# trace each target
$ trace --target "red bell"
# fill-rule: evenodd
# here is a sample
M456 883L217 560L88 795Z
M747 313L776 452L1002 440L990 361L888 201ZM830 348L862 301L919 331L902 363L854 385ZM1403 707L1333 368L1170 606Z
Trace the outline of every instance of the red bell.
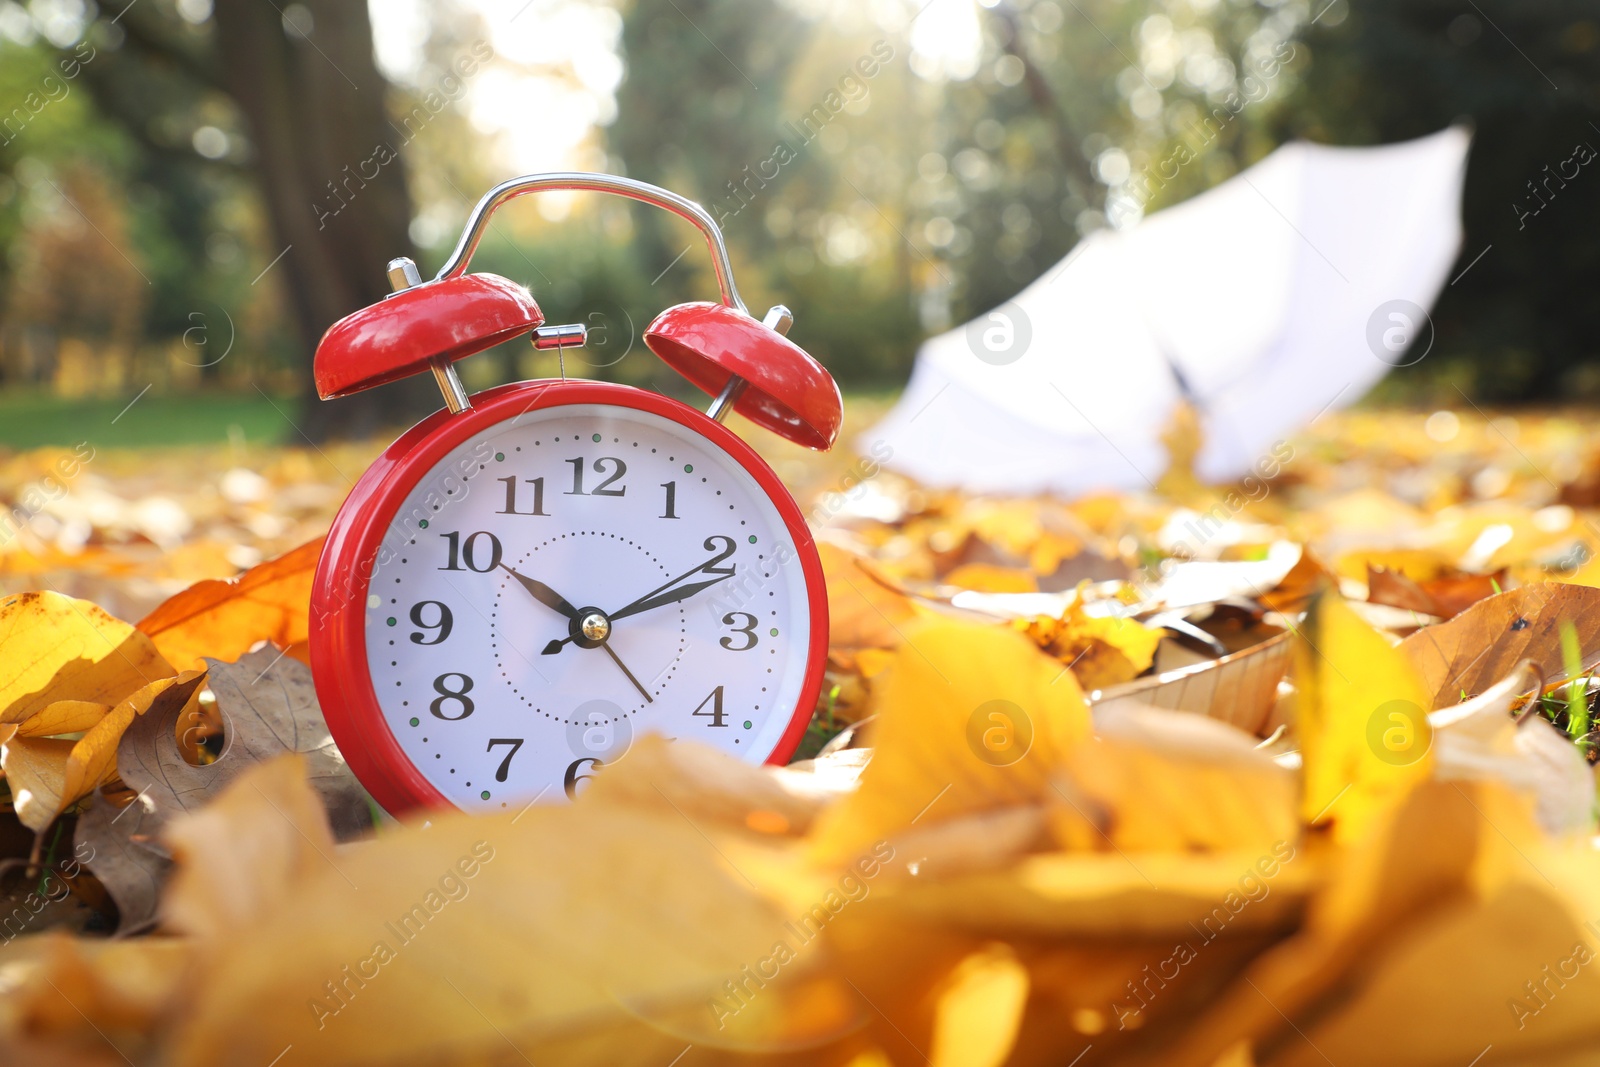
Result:
M649 349L700 389L719 400L734 378L733 392L725 402L754 423L789 440L815 450L827 450L835 442L842 420L841 394L830 374L815 360L782 334L793 320L786 307L773 307L765 324L722 302L693 302L672 307L658 315L643 335Z
M721 231L705 209L675 193L627 178L599 174L558 173L517 178L495 187L476 205L457 244L435 280L424 284L409 259L391 261L388 274L398 291L382 302L351 314L329 328L316 352L315 377L320 397L330 399L428 370L435 375L451 412L462 412L470 403L450 363L532 330L536 348L582 347L587 335L583 325L540 327L545 318L527 289L498 275L464 273L495 209L512 199L538 190L561 189L610 193L658 206L693 223L706 238L723 301L682 304L661 313L644 333L649 349L715 399L707 414L720 422L733 409L758 425L807 448L826 451L836 440L842 421L842 402L836 383L820 364L784 336L794 319L786 307L773 307L763 323L749 316L733 282L732 267Z
M319 343L314 360L314 374L319 396L326 401L422 372L446 368L450 363L540 327L545 318L527 288L492 273L460 275L402 289L379 303L354 312L332 325ZM407 261L412 277L416 268ZM392 273L404 267L392 266Z

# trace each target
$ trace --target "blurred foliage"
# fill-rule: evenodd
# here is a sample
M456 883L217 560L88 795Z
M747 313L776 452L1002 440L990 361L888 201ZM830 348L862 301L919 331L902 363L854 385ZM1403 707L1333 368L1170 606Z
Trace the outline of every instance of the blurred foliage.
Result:
M1466 236L1457 273L1489 249L1443 296L1433 313L1440 357L1424 363L1442 401L1460 401L1452 382L1476 397L1501 400L1600 395L1600 309L1591 298L1600 270L1600 248L1589 237L1597 221L1599 185L1593 168L1562 168L1580 144L1600 152L1600 5L1590 0L1499 0L1466 7L1437 0L1339 0L1341 20L1315 28L1309 39L1316 59L1272 130L1275 138L1303 136L1342 143L1379 143L1416 136L1462 119L1477 127L1465 195Z
M1124 224L1227 178L1292 137L1361 145L1415 137L1464 118L1478 129L1467 185L1467 240L1457 270L1492 245L1437 308L1438 355L1383 387L1519 399L1600 390L1590 301L1599 252L1583 237L1594 197L1549 177L1580 141L1600 146L1600 6L1592 0L1484 0L1470 10L1437 0L785 0L563 0L613 20L624 75L579 154L601 167L671 187L704 203L725 228L743 295L755 314L780 301L796 310L793 336L849 384L901 381L921 338L999 304L1068 253L1084 232ZM227 93L194 90L214 15L206 0L143 0L150 10L127 22L75 0L0 1L0 387L129 396L146 381L168 392L202 387L304 392L308 354L290 321L280 280L262 273L276 252L245 126ZM596 337L588 352L568 355L568 372L670 389L680 384L643 350L642 330L662 307L717 295L703 241L688 225L640 205L585 198L501 213L474 265L529 283L552 321L585 321ZM470 94L522 90L485 73L466 95L449 93L421 131L399 136L415 217L410 231L426 274L446 256L473 201L510 171L504 136L484 134ZM535 62L505 54L507 28L469 0L416 7L424 21L415 69L391 78L390 114L400 123L435 93L452 60L486 39L496 44L490 72ZM462 366L470 386L558 370L554 357L514 344ZM1231 99L1242 105L1169 180L1151 180L1160 162ZM539 2L513 30L526 36L560 25L560 4ZM543 63L543 75L577 84L572 54ZM156 52L140 28L157 22L171 38ZM234 341L239 351L224 364L213 358ZM374 20L400 17L374 4Z

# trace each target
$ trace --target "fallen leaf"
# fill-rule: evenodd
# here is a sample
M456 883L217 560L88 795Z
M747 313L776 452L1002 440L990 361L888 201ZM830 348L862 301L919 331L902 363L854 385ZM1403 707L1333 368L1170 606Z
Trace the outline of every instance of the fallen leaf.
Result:
M1367 569L1368 601L1411 610L1445 619L1455 616L1477 602L1500 592L1507 582L1507 572L1504 568L1493 574L1473 574L1449 568L1431 578L1419 580L1409 577L1402 571L1375 567L1369 563Z
M1050 776L1069 749L1087 739L1090 721L1082 693L1069 671L1023 636L1003 627L939 618L913 625L884 677L872 732L875 755L861 776L859 789L822 813L812 836L819 853L841 861L927 817L933 821L1044 798L1050 793Z
M543 1052L557 1044L562 1064L665 1063L689 1044L724 1048L790 1050L841 1037L859 1027L862 1007L846 985L828 981L816 948L798 944L751 998L735 998L736 983L773 956L777 940L797 941L785 922L728 860L728 846L680 815L609 804L545 806L485 817L452 812L436 815L427 827L403 826L360 846L334 850L329 832L299 825L317 817L318 802L303 782L263 768L237 780L183 835L182 864L196 874L175 879L170 915L200 916L195 943L199 975L180 1017L169 1061L177 1066L269 1062L289 1044L305 1064L407 1064L477 1061L514 1054L531 1062L558 1062ZM231 886L253 895L247 905L212 900ZM254 831L270 839L259 850L242 840ZM626 760L606 773L627 776ZM249 889L251 874L270 888Z
M111 706L90 701L65 700L52 703L20 723L6 725L19 737L48 737L80 732L87 730L102 720L111 710Z
M894 648L901 640L901 628L916 616L916 609L909 597L885 585L862 565L864 558L831 541L821 540L817 545L823 568L829 599L830 647L843 649Z
M1257 749L1255 739L1221 722L1199 715L1148 708L1094 709L1095 738L1068 751L1058 787L1056 829L1063 846L1079 850L1108 848L1129 852L1249 849L1264 851L1298 837L1295 777Z
M197 767L185 761L175 739L183 704L175 701L136 719L123 735L117 749L118 774L140 796L136 812L100 813L105 804L97 799L90 818L80 825L78 839L93 849L96 859L90 865L115 898L124 924L135 927L154 918L156 901L148 892L150 884L162 882L170 870L170 859L160 851L130 841L129 834L151 841L163 835L169 821L181 813L201 809L235 778L257 764L285 753L297 752L305 756L308 778L329 812L337 837L344 841L362 834L371 824L370 800L352 775L328 733L313 688L309 668L267 647L230 664L208 659L209 683L225 726L224 747L215 762Z
M180 996L192 962L191 945L179 939L159 937L130 941L72 938L54 932L12 941L6 948L5 974L0 979L6 994L0 1005L0 1057L9 1063L52 1064L127 1063L126 1054L137 1056L140 1063L152 1062L152 1047L164 1015ZM64 1053L75 1044L86 1058L68 1058ZM86 1023L88 1040L73 1041L85 1034ZM97 1057L103 1051L110 1061Z
M269 641L306 663L311 586L324 541L320 538L254 567L232 580L203 580L164 602L137 624L171 663L183 669L198 669L206 657L233 661L262 641Z
M1410 661L1377 632L1362 622L1344 601L1330 594L1317 600L1294 638L1297 730L1303 754L1302 816L1309 825L1331 822L1340 841L1354 840L1384 808L1395 804L1431 773L1431 734L1426 715L1428 694Z
M993 593L1029 593L1038 591L1038 582L1033 572L1019 568L983 563L967 563L953 569L943 577L944 583L965 589Z
M296 752L248 764L213 802L202 808L176 816L163 834L177 863L163 915L163 924L174 932L218 941L271 913L288 900L298 882L325 866L337 867L334 842L319 795L306 785L306 758Z
M146 635L90 603L51 592L29 592L0 599L0 652L9 666L7 679L0 687L0 723L19 723L61 699L114 705L137 688L175 673Z
M6 741L0 753L0 764L11 781L16 813L21 823L37 833L44 831L66 808L105 782L115 771L117 744L134 718L154 708L158 712L180 709L205 680L205 672L190 672L179 677L163 679L143 687L104 713L78 739L70 740L21 734ZM90 709L104 706L79 701L62 716L49 715L50 710L62 708L59 701L24 723L39 723L35 731L65 724L76 730Z
M1442 708L1483 692L1511 673L1522 660L1531 660L1547 682L1566 677L1561 644L1561 625L1571 623L1580 641L1582 661L1586 669L1600 659L1600 588L1547 582L1529 585L1484 599L1447 622L1425 628L1407 637L1399 647L1419 674L1429 696L1429 709Z
M1016 622L1015 627L1067 666L1085 690L1098 690L1129 682L1151 666L1163 632L1129 617L1087 614L1081 598L1074 598L1060 618L1040 617Z
M804 834L823 805L818 795L789 790L785 785L793 776L778 777L767 768L729 759L713 748L690 741L669 742L657 734L645 734L612 768L627 763L629 774L600 774L582 791L580 804L628 806L679 814L698 825L715 825L773 835Z
M1335 881L1314 901L1303 930L1261 956L1163 1062L1206 1065L1244 1035L1258 1048L1283 1050L1269 1062L1297 1065L1370 1061L1374 1033L1384 1033L1381 1062L1409 1067L1469 1061L1492 1045L1503 1063L1580 1063L1582 1059L1539 1058L1556 1050L1592 1049L1600 1036L1600 979L1575 965L1558 987L1539 985L1580 947L1593 959L1594 937L1581 924L1600 911L1600 860L1591 849L1554 851L1541 840L1527 806L1493 783L1426 783L1377 821L1372 834L1345 860ZM1417 1028L1391 1026L1398 1003Z
M966 958L955 969L946 988L940 994L935 1012L930 1061L935 1067L999 1067L1008 1060L1017 1037L1029 991L1029 976L1009 946L998 942Z
M1336 587L1338 578L1308 549L1303 548L1297 561L1272 589L1256 598L1269 609L1285 615L1297 615L1303 612L1315 597L1321 593Z

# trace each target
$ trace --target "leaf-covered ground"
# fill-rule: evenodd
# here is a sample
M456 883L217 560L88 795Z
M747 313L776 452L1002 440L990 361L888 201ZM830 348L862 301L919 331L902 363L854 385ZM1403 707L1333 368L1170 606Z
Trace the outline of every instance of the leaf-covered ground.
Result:
M1600 627L1600 438L1583 414L1469 413L1328 414L1237 486L1201 487L1181 462L1195 443L1173 432L1174 464L1154 491L1066 501L973 499L908 484L849 451L822 458L759 442L800 499L820 539L832 616L828 681L800 760L779 771L645 736L567 805L395 824L376 815L328 739L305 664L307 592L320 538L349 484L381 447L117 452L88 443L0 459L0 495L12 519L0 539L0 761L9 798L0 821L0 1048L5 1062L83 1064L1075 1064L1560 1064L1600 1063L1600 852L1595 845L1593 686Z

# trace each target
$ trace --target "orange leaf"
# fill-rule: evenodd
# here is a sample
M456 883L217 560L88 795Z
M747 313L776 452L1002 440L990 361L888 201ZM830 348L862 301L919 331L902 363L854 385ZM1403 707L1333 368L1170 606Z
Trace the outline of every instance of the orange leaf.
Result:
M230 581L210 580L199 582L161 604L137 624L177 670L204 669L203 656L233 662L262 640L269 640L306 663L304 644L308 640L310 590L323 542L321 538L258 565Z
M901 627L916 615L915 607L910 598L890 588L878 580L867 559L833 543L821 540L817 545L826 581L829 600L830 648L841 649L897 647L902 638Z

